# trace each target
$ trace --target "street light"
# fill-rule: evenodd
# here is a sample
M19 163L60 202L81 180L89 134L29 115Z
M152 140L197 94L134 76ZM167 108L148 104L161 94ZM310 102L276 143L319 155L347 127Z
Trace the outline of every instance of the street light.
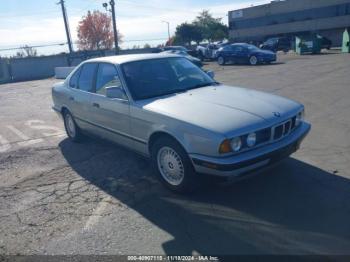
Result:
M170 40L170 23L167 21L160 21L167 24L168 34L168 40Z
M103 3L102 5L106 10L106 11L110 11L112 14L112 22L114 35L115 49L115 53L117 54L119 53L118 38L116 24L115 7L115 2L114 0L110 0L109 4L110 4L111 9L109 10L108 9L108 5L107 3Z

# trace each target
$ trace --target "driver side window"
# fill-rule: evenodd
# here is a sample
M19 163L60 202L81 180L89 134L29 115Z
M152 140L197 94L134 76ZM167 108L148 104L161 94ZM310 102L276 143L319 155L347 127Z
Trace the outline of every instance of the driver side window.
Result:
M105 63L100 63L98 69L96 83L96 92L97 94L106 95L106 88L111 87L121 87L121 82L117 71L114 65Z
M69 86L72 88L77 88L78 84L78 79L80 74L81 68L79 68L71 77L69 82Z

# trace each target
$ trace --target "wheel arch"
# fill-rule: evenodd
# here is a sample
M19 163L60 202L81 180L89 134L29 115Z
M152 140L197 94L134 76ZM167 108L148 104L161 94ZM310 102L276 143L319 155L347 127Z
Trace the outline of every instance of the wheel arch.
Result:
M162 137L167 137L175 141L187 152L186 147L178 140L180 139L176 138L177 137L167 132L162 130L163 131L156 131L151 134L148 140L148 151L151 156L151 150L155 142Z

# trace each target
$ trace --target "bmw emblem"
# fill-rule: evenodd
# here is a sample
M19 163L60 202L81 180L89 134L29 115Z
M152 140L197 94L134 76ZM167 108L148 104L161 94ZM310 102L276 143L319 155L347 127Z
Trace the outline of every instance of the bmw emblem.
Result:
M282 115L278 112L273 112L274 116L279 117Z

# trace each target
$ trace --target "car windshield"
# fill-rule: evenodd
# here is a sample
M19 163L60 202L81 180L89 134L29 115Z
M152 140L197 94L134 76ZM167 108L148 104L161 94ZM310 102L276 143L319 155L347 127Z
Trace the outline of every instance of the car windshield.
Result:
M171 94L180 92L184 92L188 90L216 84L217 83L203 71L186 59L173 57L174 58L165 58L144 60L126 63L121 66L128 87L133 98L133 99L138 100Z
M251 51L258 51L261 50L257 47L253 45L247 45L248 50Z

